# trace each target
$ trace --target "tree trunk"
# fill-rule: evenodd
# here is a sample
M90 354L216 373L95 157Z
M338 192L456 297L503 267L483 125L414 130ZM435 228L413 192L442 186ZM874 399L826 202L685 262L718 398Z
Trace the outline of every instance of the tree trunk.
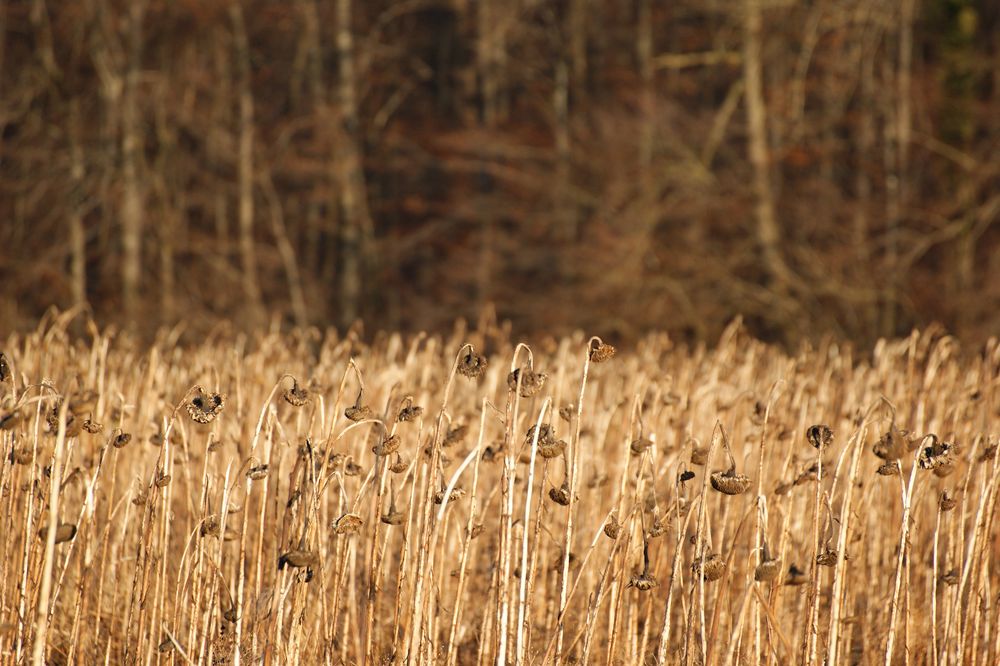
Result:
M872 185L869 166L874 158L875 128L874 54L875 44L863 43L860 48L859 117L858 136L856 146L855 174L854 178L855 202L852 229L852 239L855 250L856 265L865 284L872 284L869 220L872 195ZM869 303L863 310L863 327L867 336L877 335L877 310L874 303Z
M364 276L371 268L374 239L373 224L368 211L362 153L362 138L357 105L354 45L351 19L352 9L351 0L337 0L336 8L337 26L336 44L339 66L339 99L342 135L338 159L343 217L341 228L342 253L341 292L341 325L348 326L362 313Z
M570 43L570 55L572 82L572 87L577 99L582 97L586 87L586 80L588 64L587 53L587 7L589 0L571 0L568 32Z
M138 180L138 163L140 159L141 130L139 124L137 90L141 65L142 37L142 24L146 7L146 0L136 0L130 4L128 55L122 109L123 202L122 206L123 258L122 276L123 296L125 312L130 321L135 321L138 316L137 308L139 300L142 254L141 240L143 231L143 197Z
M899 233L905 214L909 193L909 156L912 130L911 88L913 45L913 24L915 12L915 0L902 0L900 8L900 25L896 99L895 136L895 172L894 185L889 185L889 205L886 236L887 252L886 256L888 281L883 323L883 335L895 335L898 325L898 310L899 290L904 278L900 274L900 262Z
M766 121L767 113L763 90L761 54L762 31L761 0L745 0L745 26L743 63L749 139L749 155L753 173L753 182L756 199L755 209L757 241L762 251L764 267L774 286L782 290L790 284L790 277L780 250L781 233L776 217L769 173L770 167Z
M570 243L576 242L577 234L577 221L571 196L571 163L569 117L569 76L567 64L561 57L556 64L555 83L553 94L553 109L555 117L556 181L554 204L556 209L554 218L558 221L559 227L557 235ZM572 267L573 262L566 262L567 268Z
M499 37L496 33L495 17L496 11L495 0L480 0L477 6L477 27L476 62L481 102L480 125L487 133L495 129L499 114L498 101L499 90L497 54ZM492 187L492 180L487 173L486 168L489 157L484 151L480 158L478 218L481 226L479 242L479 258L477 270L477 291L480 304L485 304L491 299L495 249L494 210L484 202Z
M69 224L71 255L71 286L73 305L79 308L87 304L86 289L86 242L85 229L80 210L82 203L85 171L81 141L82 132L79 115L79 103L73 99L70 109L70 126L69 131L70 139L71 175L73 186Z
M254 105L251 87L250 54L242 7L239 0L230 6L230 15L233 27L239 107L239 129L237 175L238 181L238 217L239 239L244 291L250 308L248 315L253 323L261 321L261 298L257 278L254 232L254 200L253 195Z

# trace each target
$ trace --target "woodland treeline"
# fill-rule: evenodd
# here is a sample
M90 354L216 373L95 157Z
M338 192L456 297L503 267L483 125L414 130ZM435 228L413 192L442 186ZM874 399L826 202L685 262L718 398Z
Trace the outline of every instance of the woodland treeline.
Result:
M677 0L3 0L0 14L0 333L30 324L50 306L90 305L99 321L149 328L183 320L194 330L226 317L242 325L269 322L346 326L360 316L370 328L434 329L493 304L525 334L580 326L625 340L653 327L692 337L713 336L738 312L758 336L790 342L828 332L864 341L934 320L973 340L1000 329L1000 7L994 0Z

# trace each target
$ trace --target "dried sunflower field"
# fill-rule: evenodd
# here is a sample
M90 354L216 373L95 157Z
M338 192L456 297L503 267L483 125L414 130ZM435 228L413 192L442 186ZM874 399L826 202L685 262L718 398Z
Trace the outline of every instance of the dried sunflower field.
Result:
M63 664L488 664L996 664L1000 658L1000 544L996 532L1000 344L972 350L933 329L862 350L827 342L793 353L753 340L736 323L713 346L683 347L658 334L625 351L581 334L525 347L496 325L457 329L448 337L300 333L243 335L222 327L196 344L178 344L177 332L163 332L150 347L96 326L71 336L69 316L50 316L34 333L2 340L0 664Z

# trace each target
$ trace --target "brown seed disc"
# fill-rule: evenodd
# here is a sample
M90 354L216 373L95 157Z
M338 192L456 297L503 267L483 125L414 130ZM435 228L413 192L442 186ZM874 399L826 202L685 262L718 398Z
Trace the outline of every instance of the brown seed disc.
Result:
M776 559L767 559L758 564L754 572L754 580L760 582L769 582L774 580L780 575L780 560Z
M727 472L716 472L711 474L710 479L711 486L716 490L727 495L738 495L746 492L750 486L750 479L745 475L736 473L731 470Z
M334 527L336 534L341 535L345 535L354 534L358 532L364 521L356 514L350 513L346 513L336 520Z

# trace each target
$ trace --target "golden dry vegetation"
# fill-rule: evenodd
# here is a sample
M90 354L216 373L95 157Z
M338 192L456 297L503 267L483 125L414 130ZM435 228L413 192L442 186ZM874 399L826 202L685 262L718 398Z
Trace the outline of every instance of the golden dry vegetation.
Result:
M178 332L163 332L150 347L114 331L68 334L70 315L50 316L35 332L5 339L0 425L3 538L0 560L0 664L387 663L994 664L1000 657L996 519L999 344L971 351L935 329L861 351L828 341L792 354L754 340L734 323L714 347L681 347L659 334L619 352L583 334L516 347L507 330L490 323L442 337L305 332L248 336L221 327L195 344L178 344Z

